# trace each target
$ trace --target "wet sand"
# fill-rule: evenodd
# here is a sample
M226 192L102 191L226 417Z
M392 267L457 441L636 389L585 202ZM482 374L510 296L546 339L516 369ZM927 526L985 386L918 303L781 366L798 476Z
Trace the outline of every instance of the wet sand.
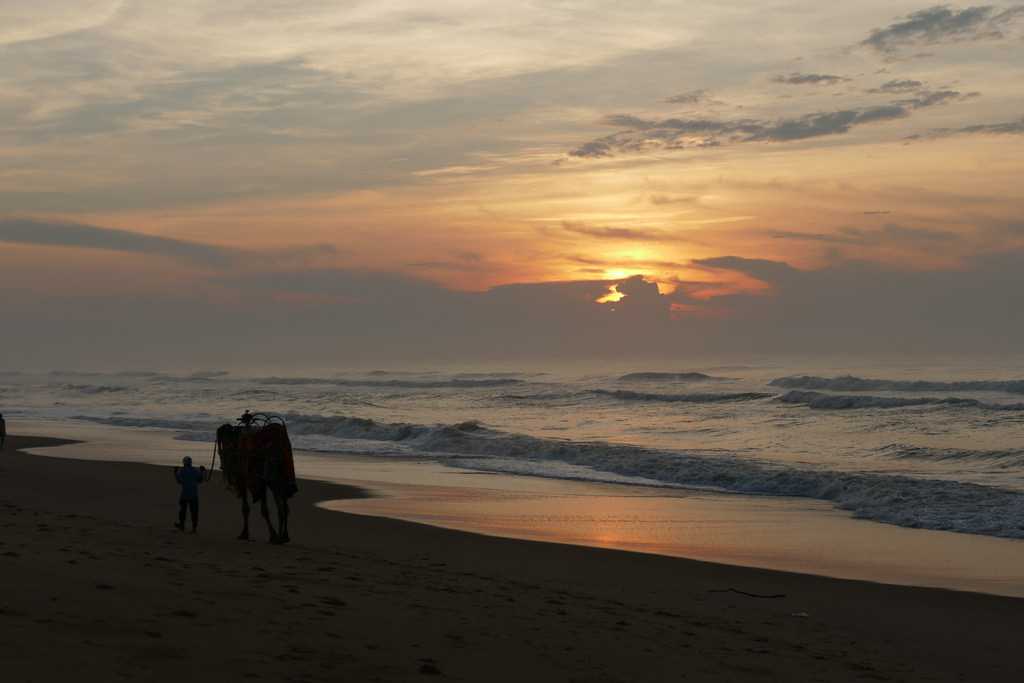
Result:
M294 502L293 543L284 547L233 540L238 530L237 502L214 481L203 492L201 533L195 537L172 529L176 493L169 468L145 464L93 462L15 453L10 449L53 445L51 440L12 437L0 458L0 654L6 681L166 680L395 681L437 678L466 681L693 681L1018 680L1024 668L1017 652L1024 599L847 581L610 550L495 538L383 518L333 512L316 507L316 502L364 495L358 488L304 481Z
M362 488L373 493L373 497L322 502L327 509L391 518L495 536L652 553L712 562L891 584L922 586L1024 597L1024 541L958 533L912 529L858 519L822 500L753 496L483 472L418 457L372 456L336 452L324 453L296 450L296 467L301 477ZM19 422L21 431L78 440L60 448L31 450L35 454L90 460L175 465L186 455L209 465L212 457L210 443L178 439L174 432L87 424L72 420Z

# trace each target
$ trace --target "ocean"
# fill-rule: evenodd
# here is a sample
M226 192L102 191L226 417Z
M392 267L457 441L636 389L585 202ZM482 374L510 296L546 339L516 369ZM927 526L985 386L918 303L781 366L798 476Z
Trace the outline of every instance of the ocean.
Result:
M399 456L467 470L709 492L813 499L866 520L908 527L1024 540L1024 361L933 361L914 363L904 360L865 364L845 361L759 361L713 364L628 364L528 368L390 369L293 374L122 372L0 373L0 407L12 429L19 420L40 419L170 431L179 441L212 442L215 429L247 409L284 416L296 447L326 456L343 453L383 459Z

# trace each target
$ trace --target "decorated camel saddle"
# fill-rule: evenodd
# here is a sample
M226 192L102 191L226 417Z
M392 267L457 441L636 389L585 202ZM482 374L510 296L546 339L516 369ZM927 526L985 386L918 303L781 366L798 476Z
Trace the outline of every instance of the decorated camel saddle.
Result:
M280 416L246 411L234 424L225 424L218 428L216 436L216 452L220 457L220 462L226 486L241 498L244 526L240 539L249 539L248 512L250 495L253 503L261 503L261 512L267 523L272 542L288 542L288 500L298 491L292 448L285 421ZM268 492L273 496L278 513L279 526L276 531L269 519Z

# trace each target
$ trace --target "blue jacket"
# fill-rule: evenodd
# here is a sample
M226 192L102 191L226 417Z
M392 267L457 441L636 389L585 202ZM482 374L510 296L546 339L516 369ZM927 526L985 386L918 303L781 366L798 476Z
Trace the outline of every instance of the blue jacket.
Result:
M180 499L185 500L192 500L198 498L198 486L204 481L204 472L192 466L187 466L179 469L175 472L176 481L181 485L181 492Z

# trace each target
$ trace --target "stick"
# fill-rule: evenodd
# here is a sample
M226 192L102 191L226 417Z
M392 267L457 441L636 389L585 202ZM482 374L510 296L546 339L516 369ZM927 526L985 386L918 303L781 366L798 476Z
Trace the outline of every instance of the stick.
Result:
M218 445L219 445L215 439L213 450L213 456L211 460L210 474L211 478L215 467L216 459L218 452Z

